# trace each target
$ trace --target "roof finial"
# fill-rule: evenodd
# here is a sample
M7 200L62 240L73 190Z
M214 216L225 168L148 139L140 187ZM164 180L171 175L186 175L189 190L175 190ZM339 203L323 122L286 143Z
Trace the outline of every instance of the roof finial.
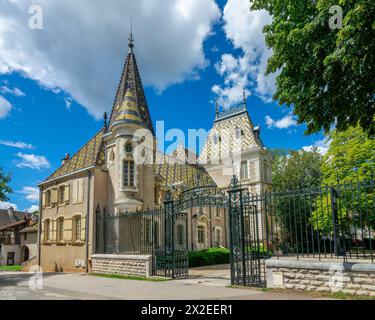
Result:
M219 107L218 100L216 100L215 105L216 116L218 117L219 115Z
M107 129L108 129L108 125L107 121L108 117L106 112L104 112L104 128Z
M131 18L130 30L129 39L128 37L129 43L130 44L128 44L130 52L133 52L134 44L133 26L132 20Z
M247 103L246 98L246 91L244 87L243 92L243 103L246 108Z

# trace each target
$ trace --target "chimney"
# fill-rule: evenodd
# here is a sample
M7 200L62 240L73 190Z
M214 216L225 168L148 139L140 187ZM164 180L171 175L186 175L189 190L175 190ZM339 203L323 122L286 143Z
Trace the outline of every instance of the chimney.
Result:
M9 220L10 218L11 222L16 222L16 219L14 209L13 207L9 207L8 212Z
M63 165L70 160L70 155L68 152L62 160L62 165Z

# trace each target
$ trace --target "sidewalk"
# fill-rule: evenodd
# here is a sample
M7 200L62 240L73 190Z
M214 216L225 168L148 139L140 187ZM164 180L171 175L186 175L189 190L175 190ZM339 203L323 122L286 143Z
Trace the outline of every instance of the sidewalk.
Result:
M44 274L43 279L43 290L38 290L34 291L29 289L28 284L31 274L4 272L0 272L0 300L8 299L57 300L67 300L76 299L91 300L93 299L104 300L112 299L137 300L221 300L226 299L233 300L313 300L318 298L302 294L290 294L270 292L254 289L244 289L230 288L226 287L224 283L217 283L211 278L206 278L179 280L162 282L157 282L126 280L103 278L85 274Z

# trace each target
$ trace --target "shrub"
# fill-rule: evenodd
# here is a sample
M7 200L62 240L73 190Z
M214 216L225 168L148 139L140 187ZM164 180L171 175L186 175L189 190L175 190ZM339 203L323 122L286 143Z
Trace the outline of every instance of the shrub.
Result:
M226 264L230 262L230 252L228 249L224 248L209 248L211 249L206 249L201 251L197 251L189 252L189 267L193 267L213 265L220 264Z

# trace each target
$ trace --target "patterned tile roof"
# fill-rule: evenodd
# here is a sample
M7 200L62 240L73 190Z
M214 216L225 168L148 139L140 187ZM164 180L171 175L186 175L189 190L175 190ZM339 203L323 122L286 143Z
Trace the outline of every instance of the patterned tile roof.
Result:
M116 123L120 122L123 123L135 123L145 127L154 133L153 125L151 119L147 102L138 68L135 55L133 50L134 44L134 40L131 33L129 40L129 50L121 76L120 82L117 90L115 99L112 110L110 121L110 127Z
M229 154L231 152L246 151L258 147L263 147L263 143L260 137L260 128L258 127L254 128L253 123L247 111L246 107L240 107L221 114L214 122L213 128L199 157L200 161L208 161L215 158L225 156L221 153Z
M183 163L172 157L167 155L164 155L164 160L163 164L154 164L154 169L155 175L160 175L163 179L163 185L169 187L176 183L182 182L184 188L192 188L198 185L215 185L215 183L205 169L200 166ZM163 156L160 152L157 156Z
M92 166L104 166L105 164L104 154L103 147L103 135L104 129L102 129L72 157L64 164L58 169L50 176L46 180L46 181L60 177Z

